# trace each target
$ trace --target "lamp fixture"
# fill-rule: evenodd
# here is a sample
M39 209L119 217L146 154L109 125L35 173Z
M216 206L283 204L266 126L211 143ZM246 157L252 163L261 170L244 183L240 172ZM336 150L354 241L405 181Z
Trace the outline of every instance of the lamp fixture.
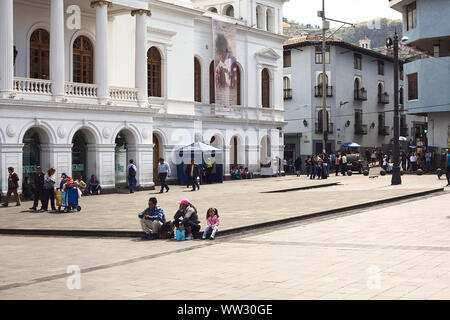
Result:
M350 125L350 120L346 120L348 121L345 123L346 128L347 127L351 126Z
M304 118L303 123L306 128L308 125L308 123L306 119L305 120Z

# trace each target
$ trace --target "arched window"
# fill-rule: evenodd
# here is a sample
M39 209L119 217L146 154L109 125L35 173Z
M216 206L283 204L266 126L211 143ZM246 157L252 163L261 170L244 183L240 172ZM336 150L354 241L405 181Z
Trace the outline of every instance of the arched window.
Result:
M236 85L237 103L235 104L240 105L241 105L241 71L239 65L237 65L236 68Z
M355 78L354 85L354 89L356 94L359 90L360 88L360 83L358 78Z
M260 29L264 28L263 27L263 23L264 19L262 10L261 6L257 6L256 9L256 27Z
M214 13L218 13L217 9L215 7L211 7L207 10Z
M93 83L93 66L94 56L93 47L91 41L87 37L83 36L79 36L74 42L73 47L73 81L79 83Z
M266 14L266 29L267 31L274 32L274 15L272 9L267 9Z
M229 5L225 7L223 11L223 15L224 13L225 15L230 17L234 17L234 7L231 5Z
M151 47L147 53L147 63L148 85L148 96L155 97L161 97L162 80L161 67L161 55L159 51L156 47Z
M270 77L269 72L267 68L266 68L262 70L261 81L262 79L262 106L265 107L270 107Z
M36 29L32 34L30 38L30 77L38 79L49 79L49 62L50 38L49 34L46 30L42 29Z
M201 82L201 67L200 63L198 59L194 57L194 100L198 102L201 102L202 98L201 87L202 83Z
M215 70L214 61L212 61L209 68L209 87L210 99L210 103L213 104L215 103Z
M290 81L289 77L286 77L286 75L283 79L283 89L288 90L286 89L291 89Z

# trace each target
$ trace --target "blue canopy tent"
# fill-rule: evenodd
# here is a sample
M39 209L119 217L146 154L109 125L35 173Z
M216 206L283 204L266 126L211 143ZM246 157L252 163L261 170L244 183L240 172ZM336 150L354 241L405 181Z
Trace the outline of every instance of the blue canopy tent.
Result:
M178 161L177 170L178 180L181 185L186 185L188 182L188 177L185 172L186 168L191 163L191 159L195 159L195 163L199 165L200 179L200 183L203 183L204 178L202 174L204 168L206 168L206 163L209 162L212 164L211 177L211 182L222 183L223 181L223 169L222 152L221 150L201 142L195 142L178 150Z
M348 143L344 143L342 146L342 147L349 148L359 148L360 146L360 145L354 142L346 142Z

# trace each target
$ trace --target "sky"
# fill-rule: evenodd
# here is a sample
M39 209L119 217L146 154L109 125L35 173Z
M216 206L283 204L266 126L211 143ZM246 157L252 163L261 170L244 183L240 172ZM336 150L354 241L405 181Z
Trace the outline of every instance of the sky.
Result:
M390 8L388 0L325 0L325 9L326 17L347 22L354 23L372 20L378 17L384 17L394 19L401 19L402 17L400 13ZM291 20L306 24L321 25L321 18L317 18L317 11L322 10L322 0L289 0L289 2L285 3L283 9L283 16ZM331 23L331 27L338 27L342 24L336 23Z

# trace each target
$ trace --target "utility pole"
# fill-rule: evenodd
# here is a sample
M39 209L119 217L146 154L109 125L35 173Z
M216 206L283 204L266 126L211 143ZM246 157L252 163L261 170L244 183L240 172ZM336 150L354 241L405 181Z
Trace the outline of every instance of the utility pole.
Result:
M317 15L322 18L322 83L319 83L319 93L321 87L322 91L322 130L323 136L322 141L323 151L324 155L326 153L326 149L328 137L328 125L327 102L328 81L326 81L326 38L326 31L330 29L330 25L329 20L344 24L330 36L330 37L346 24L350 25L354 28L354 24L349 23L333 19L326 18L325 11L325 0L322 0L322 11L318 11ZM330 52L331 55L331 49Z
M400 167L400 153L399 138L400 134L399 129L399 106L398 102L399 98L399 77L398 73L399 69L398 48L398 35L395 30L394 41L390 38L387 39L387 45L388 47L392 46L392 41L394 48L394 137L393 160L393 170L392 174L391 185L399 185L403 182L401 180Z
M323 153L326 154L326 150L328 134L328 119L326 109L326 103L328 82L326 80L326 32L329 28L329 22L325 18L325 0L322 0L322 83L320 84L322 88L322 126L323 140L322 138ZM320 93L320 88L319 91Z

